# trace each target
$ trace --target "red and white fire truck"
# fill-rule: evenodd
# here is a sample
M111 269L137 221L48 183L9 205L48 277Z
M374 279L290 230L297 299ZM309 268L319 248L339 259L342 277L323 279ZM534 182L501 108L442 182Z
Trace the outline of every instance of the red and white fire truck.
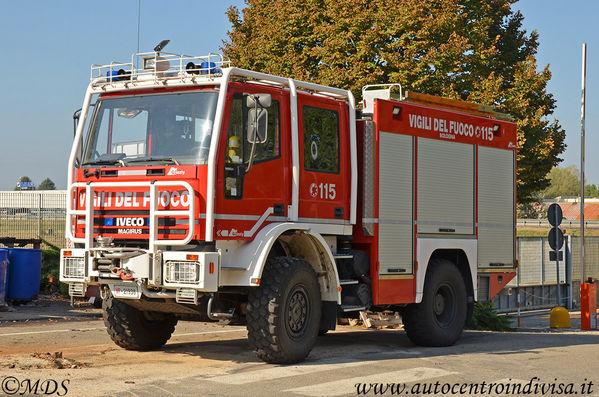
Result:
M309 354L318 335L334 329L337 318L355 316L361 311L397 310L401 313L408 337L418 345L447 346L458 340L477 300L489 300L515 275L515 193L516 125L489 109L469 103L407 92L396 85L365 87L359 110L350 91L232 67L226 58L212 54L201 58L156 51L134 55L131 62L92 66L92 76L79 117L68 165L67 248L61 251L61 281L68 283L71 296L83 296L89 285L99 285L103 298L104 319L112 339L122 348L143 350L158 348L167 342L180 316L247 323L249 343L261 359L275 363L299 362Z

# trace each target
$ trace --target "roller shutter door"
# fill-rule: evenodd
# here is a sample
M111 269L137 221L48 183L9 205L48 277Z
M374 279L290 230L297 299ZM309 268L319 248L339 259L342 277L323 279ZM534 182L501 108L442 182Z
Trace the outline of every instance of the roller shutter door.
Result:
M379 146L379 245L379 273L383 275L412 274L413 247L413 137L404 135L381 132Z
M514 260L514 216L513 211L514 199L514 151L479 146L478 159L479 176L478 184L478 266L498 268L500 264L507 267L512 267Z
M470 235L474 234L474 146L455 142L418 138L417 177L417 215L418 233L425 234Z

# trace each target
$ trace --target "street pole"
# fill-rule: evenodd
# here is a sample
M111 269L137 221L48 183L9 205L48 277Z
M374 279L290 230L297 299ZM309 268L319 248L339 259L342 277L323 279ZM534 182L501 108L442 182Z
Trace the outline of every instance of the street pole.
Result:
M585 243L584 234L584 172L585 168L584 164L585 156L585 94L586 66L586 43L583 43L582 52L582 87L581 110L581 282L580 286L581 316L581 329L586 330L597 329L597 294L596 284L586 282L584 267L585 263L584 250Z
M585 243L584 230L585 226L584 209L584 202L585 194L584 190L585 184L585 116L586 76L586 43L583 43L582 48L582 83L581 106L581 179L580 192L581 196L580 205L580 238L581 274L581 284L585 282L585 274L584 270L585 266Z

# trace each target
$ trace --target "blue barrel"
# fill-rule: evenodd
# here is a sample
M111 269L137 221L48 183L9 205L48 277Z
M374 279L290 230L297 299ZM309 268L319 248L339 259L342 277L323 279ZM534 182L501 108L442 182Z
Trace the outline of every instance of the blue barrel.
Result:
M7 277L8 255L8 249L0 249L0 306L5 306L6 304L7 281Z
M38 295L40 287L42 250L38 249L10 248L8 252L9 263L8 268L8 279L7 298L15 300L32 300Z

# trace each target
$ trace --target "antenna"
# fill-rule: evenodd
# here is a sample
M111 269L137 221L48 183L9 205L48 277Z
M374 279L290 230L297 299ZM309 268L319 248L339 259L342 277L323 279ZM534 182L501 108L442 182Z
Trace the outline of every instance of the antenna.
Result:
M137 36L137 52L135 53L139 54L140 50L140 32L141 12L141 0L138 0L138 17ZM137 57L135 68L136 66L136 70L139 66L139 60L137 56L136 59Z
M137 37L137 53L139 53L140 47L140 30L141 12L141 0L139 0L138 3L138 18Z
M162 40L154 49L155 52L159 52L171 41L169 40Z

